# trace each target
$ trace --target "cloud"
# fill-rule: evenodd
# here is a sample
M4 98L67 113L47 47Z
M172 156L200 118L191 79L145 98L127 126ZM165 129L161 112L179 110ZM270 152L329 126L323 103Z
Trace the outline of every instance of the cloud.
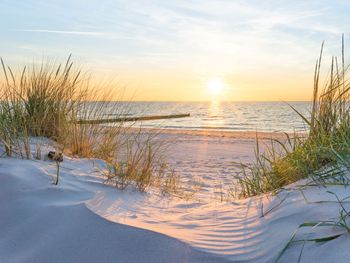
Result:
M91 0L91 4L87 5L82 1L77 1L72 9L78 12L64 12L64 20L59 20L55 17L46 17L46 12L40 9L43 13L42 20L32 24L16 25L17 31L41 34L57 34L65 36L76 36L73 41L60 43L60 49L68 48L83 56L88 55L105 58L105 63L112 63L111 57L115 57L117 62L125 65L163 69L167 67L204 72L248 71L274 68L290 70L295 68L309 70L309 66L317 55L320 43L325 39L328 46L336 46L342 32L350 31L347 16L342 10L347 10L340 4L329 5L330 0L319 1L315 0L306 1L302 0L291 1L227 0L183 0L173 1L153 0L149 1L141 0L130 1L120 0L103 0L103 6L100 5L101 0ZM62 0L66 5L57 0L57 12L65 10L69 0ZM97 41L81 44L85 40L78 37L98 39ZM36 45L35 38L26 40L29 44ZM60 30L56 30L55 25L61 25ZM57 46L49 38L50 45ZM41 25L48 25L42 29Z
M89 36L98 37L105 36L109 35L108 34L104 32L88 31L78 31L60 30L41 29L19 29L14 31L20 32L24 32L43 33L55 34L70 35Z

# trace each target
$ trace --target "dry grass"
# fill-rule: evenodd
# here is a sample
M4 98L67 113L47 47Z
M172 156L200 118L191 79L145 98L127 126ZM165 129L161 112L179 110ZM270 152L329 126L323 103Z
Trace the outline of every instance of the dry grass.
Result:
M111 159L107 164L107 169L104 170L106 177L106 183L121 189L125 189L129 186L133 186L143 192L144 192L151 188L160 189L160 191L164 193L177 194L181 197L180 190L181 186L179 176L173 170L169 168L163 158L167 147L165 143L157 139L157 134L153 133L144 133L141 129L137 131L127 132L122 135L123 139L122 147L119 147L119 152L113 155L119 157Z
M67 62L60 64L44 63L27 67L16 73L6 66L2 59L3 79L1 83L0 104L0 144L4 147L6 156L16 155L28 159L33 158L31 151L31 138L38 136L45 137L55 142L57 149L71 156L103 159L109 165L106 174L108 183L112 182L117 187L123 189L132 184L141 191L145 191L150 187L157 187L163 192L165 187L175 189L177 185L177 177L167 171L166 166L161 159L161 144L155 142L153 134L129 133L127 128L122 122L107 126L79 122L80 120L101 119L106 114L116 116L127 113L127 105L122 109L118 108L112 100L115 94L111 90L101 87L92 87L88 77L68 57ZM33 155L37 160L41 158L41 146L36 144L36 151ZM58 184L59 167L59 162L57 166L57 182Z

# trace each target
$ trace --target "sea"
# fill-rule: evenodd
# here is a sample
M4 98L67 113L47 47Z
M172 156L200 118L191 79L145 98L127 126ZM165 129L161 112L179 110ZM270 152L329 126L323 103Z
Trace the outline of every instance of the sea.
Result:
M146 128L181 129L192 130L240 131L286 132L305 132L307 129L307 125L296 111L307 118L310 116L311 102L297 102L293 101L285 102L280 101L276 102L226 102L215 101L211 102L110 102L110 109L123 109L122 113L119 112L118 115L130 117L162 115L183 114L189 113L190 117L172 119L152 120L137 122L134 125Z

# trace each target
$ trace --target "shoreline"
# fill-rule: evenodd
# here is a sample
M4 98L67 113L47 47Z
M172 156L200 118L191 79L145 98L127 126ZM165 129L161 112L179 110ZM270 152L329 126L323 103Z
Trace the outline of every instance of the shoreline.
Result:
M132 132L141 131L146 132L163 134L182 135L200 136L211 137L216 137L236 139L260 139L264 140L277 139L277 140L286 139L286 133L292 138L296 135L305 137L306 133L295 133L275 132L253 131L231 131L209 130L202 130L180 129L156 128L146 128L140 127L142 128L129 127L131 128L127 128L128 132Z

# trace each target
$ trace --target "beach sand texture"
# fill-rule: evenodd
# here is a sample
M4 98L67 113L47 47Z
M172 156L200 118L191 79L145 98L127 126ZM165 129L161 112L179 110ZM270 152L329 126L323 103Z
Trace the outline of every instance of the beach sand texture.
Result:
M239 161L248 162L253 159L255 139L200 135L196 134L162 133L162 139L171 141L169 161L185 179L196 181L201 191L188 200L151 193L141 193L131 189L121 191L101 184L101 178L96 168L100 160L74 159L66 157L61 170L61 180L58 186L52 185L50 177L55 174L55 164L44 161L21 160L4 158L0 159L0 230L0 262L272 262L287 243L298 226L305 221L327 220L338 216L340 207L338 203L308 203L313 201L334 200L334 197L325 191L332 190L342 197L347 195L348 190L342 186L335 186L327 188L309 188L304 190L303 196L299 190L285 191L274 197L268 195L240 200L227 200L223 190L227 187ZM344 238L340 238L323 244L306 243L302 257L303 262L347 262L350 256L348 249L349 241ZM279 262L297 262L302 244L296 244L289 248ZM318 234L333 234L342 230L334 228L316 232Z

